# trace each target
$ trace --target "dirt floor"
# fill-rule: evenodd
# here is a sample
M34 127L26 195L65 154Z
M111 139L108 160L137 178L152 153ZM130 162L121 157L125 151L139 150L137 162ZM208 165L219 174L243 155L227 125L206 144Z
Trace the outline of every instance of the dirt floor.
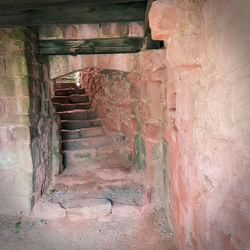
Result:
M175 250L174 237L170 229L168 228L166 218L158 213L147 213L142 216L134 218L129 218L113 217L108 221L101 221L91 220L79 222L74 222L70 221L66 218L58 220L52 220L48 221L41 219L35 219L5 216L0 216L0 250L38 250L42 249L55 250L126 250L134 249L143 250Z

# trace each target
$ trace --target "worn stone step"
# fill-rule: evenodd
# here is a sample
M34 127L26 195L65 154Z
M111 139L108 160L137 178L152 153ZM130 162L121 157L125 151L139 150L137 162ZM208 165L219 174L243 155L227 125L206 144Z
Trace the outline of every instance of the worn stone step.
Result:
M52 102L55 103L60 103L64 104L71 103L84 103L89 102L89 96L86 94L73 94L69 96L56 96L52 98Z
M127 183L129 184L114 186L116 185L113 185L105 186L99 193L97 197L102 197L111 200L114 205L131 205L142 206L144 203L144 194L145 194L143 185L134 184L130 183L132 184Z
M95 111L83 110L78 109L76 110L72 110L68 111L58 112L62 120L79 120L92 119L96 119L97 117L97 115Z
M58 103L62 104L66 104L70 102L70 97L68 96L56 96L52 98L53 105L54 104L58 104Z
M127 177L130 171L128 168L122 167L118 167L116 168L112 168L98 169L95 171L95 175L99 178L107 182L111 182L125 180Z
M76 163L81 162L87 159L94 159L97 157L98 153L98 149L97 149L94 147L90 148L77 150L70 150L62 151L63 161L65 164L72 163Z
M70 94L70 99L71 103L80 103L89 102L89 96L86 94L72 94L71 96Z
M64 88L66 89L61 89L55 90L55 96L68 96L74 93L75 93L74 90L74 88Z
M40 199L35 205L30 215L33 217L41 219L42 218L48 220L57 219L66 217L66 210L59 205L61 204L56 203L52 203L44 199Z
M56 90L60 89L71 88L77 88L77 85L75 83L69 82L71 83L57 83L55 84L55 88Z
M103 219L109 215L111 214L112 206L110 200L106 199L76 199L67 202L63 202L62 204L65 208L67 212L67 216L71 221L75 221L91 219Z
M85 102L87 103L77 103L59 104L59 106L57 102L56 107L56 111L59 112L68 111L76 109L80 109L82 110L89 109L91 106L90 102Z
M84 128L95 127L101 126L101 122L100 119L95 119L91 120L61 120L61 129L64 130L72 130Z
M61 135L63 140L70 139L74 139L90 137L102 135L104 135L104 132L102 127L100 126L98 127L85 128L73 130L61 130Z
M74 94L85 94L85 89L73 88L67 88L65 89L61 89L55 90L55 96L68 96Z
M126 205L125 205L114 205L112 208L112 216L117 217L131 218L136 217L140 217L143 213L145 209L145 206Z
M111 139L105 135L101 135L103 136L98 136L94 137L77 139L65 140L62 141L62 150L71 150L82 149L90 147L100 147L111 143Z

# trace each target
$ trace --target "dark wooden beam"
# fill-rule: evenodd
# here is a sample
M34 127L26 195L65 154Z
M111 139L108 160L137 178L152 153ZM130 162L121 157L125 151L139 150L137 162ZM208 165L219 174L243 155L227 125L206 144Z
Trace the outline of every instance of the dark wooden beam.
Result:
M44 9L62 7L69 7L86 5L97 5L102 4L100 5L113 4L119 3L138 2L147 2L147 0L19 0L21 1L13 0L0 0L0 8L2 11L5 10L10 10L8 11L15 10L19 10L40 9Z
M62 40L58 39L54 40L39 40L40 50L40 54L49 55L65 55L88 54L97 54L128 53L132 53L139 52L142 47L144 42L144 38L140 37L126 37L122 38L108 38L86 39L74 39Z
M146 6L146 2L129 2L127 3L105 4L91 5L87 5L84 3L80 3L76 6L64 6L59 4L55 7L51 8L39 9L15 10L7 11L9 10L0 9L0 26L22 25L29 26L48 24L72 24L89 23L122 22L144 21L144 17Z

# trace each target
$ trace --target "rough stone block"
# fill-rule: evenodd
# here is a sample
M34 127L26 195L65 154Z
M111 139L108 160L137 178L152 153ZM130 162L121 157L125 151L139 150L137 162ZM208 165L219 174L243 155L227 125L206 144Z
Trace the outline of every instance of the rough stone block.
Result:
M22 169L29 173L33 173L33 167L30 149L29 144L29 140L27 143L17 144L12 146L10 145L6 146L0 150L0 169L5 170L10 170L14 171L18 169Z
M161 126L158 122L158 124L147 123L143 125L143 130L145 138L147 139L160 140L161 138L162 133L161 132Z
M131 22L127 25L129 25L129 32L128 36L131 37L144 37L144 23L142 22Z
M112 37L110 38L119 37L124 37L128 35L128 24L126 23L102 23L100 26L99 33L99 37L103 38Z
M168 48L166 52L166 55L168 59L169 65L173 67L182 66L186 67L189 66L200 67L201 62L204 51L205 50L203 41L200 35L198 34L194 34L190 35L184 36L180 39L174 39L170 42L168 44Z
M97 67L101 69L106 69L110 68L112 56L111 54L105 54L103 55L98 55L97 60Z
M162 1L156 1L152 3L152 6L149 13L149 23L152 33L152 38L155 40L167 40L169 36L171 36L178 27L178 23L180 19L181 15L181 14L178 8L175 4L171 3L167 3Z
M40 40L61 39L85 39L96 38L98 37L98 33L99 25L97 24L76 24L72 25L49 25L39 26L39 36Z
M106 199L78 199L80 200L76 200L69 203L63 203L63 205L66 209L67 213L67 217L72 221L80 220L95 219L100 219L104 218L109 215L110 215L112 206L110 200Z
M58 219L61 218L65 218L66 216L66 210L59 205L61 204L55 203L51 203L47 201L43 200L39 200L37 204L34 207L32 211L29 216L32 217L48 220Z
M23 141L28 141L30 136L30 127L28 126L20 126L18 127L12 127L9 129L10 139L10 140L14 142Z

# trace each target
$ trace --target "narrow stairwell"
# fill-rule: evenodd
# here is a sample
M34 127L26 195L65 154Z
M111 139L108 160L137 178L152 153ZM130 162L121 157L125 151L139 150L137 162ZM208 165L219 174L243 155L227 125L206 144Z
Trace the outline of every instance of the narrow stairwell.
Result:
M62 151L64 170L57 179L55 184L42 202L49 202L51 206L37 206L38 212L42 215L53 213L52 217L66 217L72 221L90 219L110 220L114 216L129 217L138 216L144 211L145 195L140 175L132 170L132 163L121 154L119 146L113 143L111 138L106 135L97 116L96 112L90 110L91 105L89 98L84 89L78 88L75 83L56 83L55 97L53 98L53 102L61 119L61 133L62 143L61 147ZM49 213L48 209L52 208L54 210Z

